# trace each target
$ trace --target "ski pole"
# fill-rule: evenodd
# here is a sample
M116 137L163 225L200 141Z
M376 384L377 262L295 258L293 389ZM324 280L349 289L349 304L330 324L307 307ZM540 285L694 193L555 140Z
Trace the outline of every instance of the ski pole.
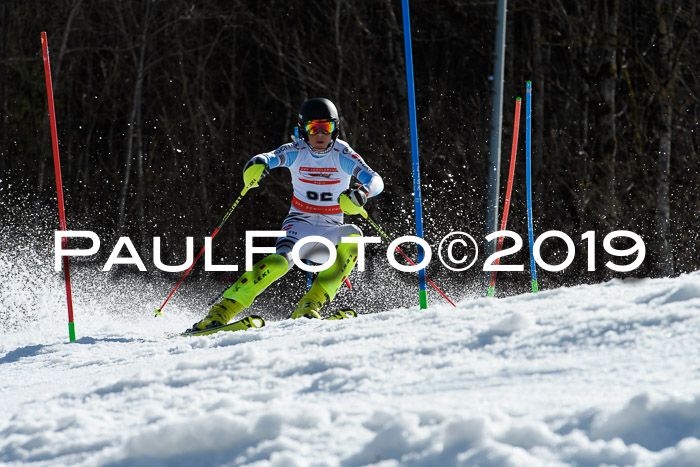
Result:
M245 185L241 193L223 218L218 227L213 232L211 236L212 240L217 234L223 226L242 199L250 189L259 186L258 183L266 167L264 164L254 164L245 171L244 176L244 181ZM155 316L163 316L161 311L189 273L195 264L204 252L206 247L202 247L199 253L174 288L160 307L155 309Z
M390 243L393 241L390 238L368 215L368 214L364 208L356 206L348 199L346 203L341 194L341 208L344 206L350 208L350 211L343 210L346 212L351 212L359 214L378 232ZM451 304L456 307L455 303L448 298L444 292L442 292L426 275L426 281L437 291ZM414 262L397 246L396 249L411 265L415 266Z
M518 139L519 125L521 109L521 99L519 96L516 100L514 124L514 130L508 180L501 225L500 230L505 230L506 228L509 209L514 176ZM487 296L493 296L495 289L495 283L497 272L495 269L491 274L490 285L488 291ZM502 236L498 238L497 248L497 252L501 251L503 245L504 237ZM494 265L498 265L501 258L497 258L494 263Z

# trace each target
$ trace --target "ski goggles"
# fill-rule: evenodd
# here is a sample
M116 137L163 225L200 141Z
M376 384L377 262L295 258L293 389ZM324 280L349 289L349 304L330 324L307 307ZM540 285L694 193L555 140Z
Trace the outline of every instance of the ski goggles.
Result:
M336 127L335 121L321 120L313 120L305 123L304 127L307 134L311 135L315 135L319 133L326 134L332 134Z

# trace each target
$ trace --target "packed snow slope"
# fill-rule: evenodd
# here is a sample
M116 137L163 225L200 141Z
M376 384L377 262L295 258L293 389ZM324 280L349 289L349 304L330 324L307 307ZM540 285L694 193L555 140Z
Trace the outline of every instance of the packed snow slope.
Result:
M160 465L355 466L369 465L446 466L611 465L700 466L700 272L671 279L629 280L551 290L503 299L474 298L461 301L456 308L434 301L428 310L398 309L336 322L309 320L269 322L263 329L193 338L167 336L188 326L197 318L172 305L161 319L145 311L143 303L157 301L144 284L76 298L77 341L68 344L64 294L59 279L11 285L16 272L4 263L3 306L21 310L21 304L31 303L31 318L2 328L0 339L0 465L156 466ZM108 309L116 295L133 303L133 314L115 314Z

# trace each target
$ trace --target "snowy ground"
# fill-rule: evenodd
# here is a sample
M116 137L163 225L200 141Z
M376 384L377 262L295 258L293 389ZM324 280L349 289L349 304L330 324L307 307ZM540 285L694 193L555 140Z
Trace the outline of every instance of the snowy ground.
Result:
M7 256L0 261L2 306L16 311L33 302L31 319L0 327L0 465L109 465L113 466L194 465L362 466L539 465L700 465L700 271L673 279L615 281L502 299L477 298L460 302L457 309L435 302L427 311L400 309L338 322L300 321L269 322L264 329L194 338L167 338L166 333L184 329L196 318L172 305L164 318L155 319L148 312L116 317L94 302L111 300L103 295L76 296L77 342L68 344L63 292L55 273L47 280L30 283ZM145 293L155 305L161 296L137 285L114 292L141 309Z

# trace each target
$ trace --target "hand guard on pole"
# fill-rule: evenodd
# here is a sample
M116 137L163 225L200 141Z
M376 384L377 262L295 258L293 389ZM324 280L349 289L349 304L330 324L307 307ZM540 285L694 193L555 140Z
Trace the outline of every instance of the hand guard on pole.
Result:
M258 182L268 174L269 168L265 162L261 159L253 158L248 162L244 168L243 179L244 177L244 192L251 188L255 188L259 186Z
M354 183L349 189L345 191L349 198L358 206L362 207L366 204L369 194L369 190L362 184L358 183Z
M338 201L342 211L348 215L355 215L359 214L366 218L367 214L363 207L366 204L369 191L363 184L356 184L352 187L347 189L341 194Z

